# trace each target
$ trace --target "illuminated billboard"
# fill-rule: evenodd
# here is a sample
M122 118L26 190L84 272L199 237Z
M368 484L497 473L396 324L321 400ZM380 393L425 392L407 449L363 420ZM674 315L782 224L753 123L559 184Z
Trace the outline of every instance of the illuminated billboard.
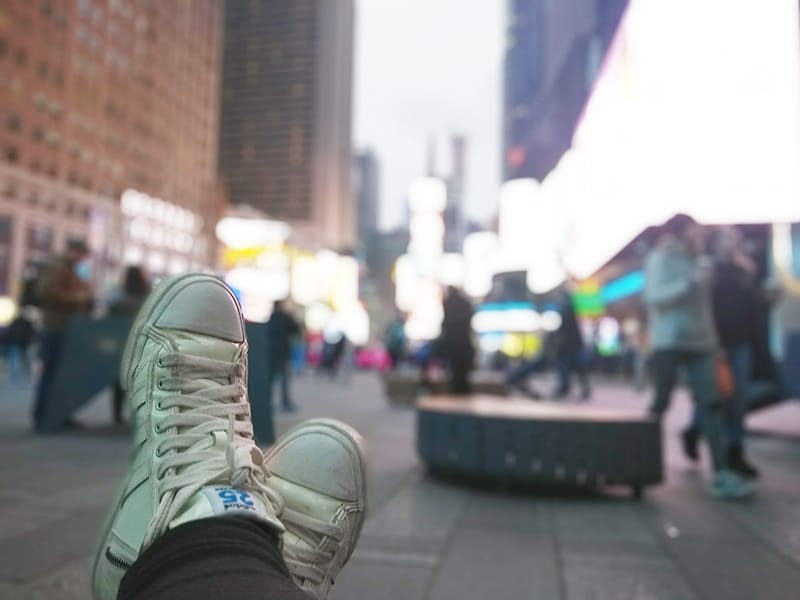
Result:
M680 211L706 223L800 222L800 58L798 34L798 3L793 0L671 0L667 2L631 0L575 133L572 148L542 183L542 192L561 212L567 227L562 245L563 265L579 278L590 275L648 226L658 224Z

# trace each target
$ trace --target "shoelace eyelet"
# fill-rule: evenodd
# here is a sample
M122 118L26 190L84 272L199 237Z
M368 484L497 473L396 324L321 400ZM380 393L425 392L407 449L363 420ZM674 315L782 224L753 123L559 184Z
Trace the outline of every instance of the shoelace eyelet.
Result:
M155 455L160 458L164 456L165 454L161 449L160 447L157 447L155 451Z
M159 399L155 404L155 408L158 410L164 410L164 408L162 403Z
M156 424L154 427L154 429L155 433L159 434L163 433L163 429L161 428L160 424Z
M161 377L163 378L158 378L156 382L156 387L160 390L164 391L165 390L164 386L165 378Z
M162 357L158 357L156 360L156 366L162 368L165 366Z

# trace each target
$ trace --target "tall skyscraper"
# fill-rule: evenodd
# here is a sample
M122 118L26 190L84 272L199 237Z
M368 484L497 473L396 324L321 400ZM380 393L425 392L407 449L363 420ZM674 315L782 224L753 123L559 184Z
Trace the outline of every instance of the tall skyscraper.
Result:
M120 0L5 0L0 6L0 295L11 293L27 262L43 260L70 238L86 239L93 248L97 265L112 279L124 262L141 263L156 274L213 264L216 252L212 229L222 208L216 167L222 22L220 4L215 0L184 2L124 2ZM125 215L119 203L127 197Z
M353 162L353 190L356 208L358 245L368 265L373 264L375 246L379 229L380 207L380 165L377 157L372 150L367 149L359 152L355 155Z
M449 252L461 252L464 238L466 234L465 191L466 161L466 151L467 145L466 138L460 135L454 135L451 139L451 168L447 183L447 205L443 217L445 225L444 251Z
M611 39L627 4L627 0L510 0L504 78L504 133L502 166L505 180L521 177L531 177L542 180L569 147L574 129Z
M248 204L276 219L288 221L297 235L312 243L337 249L351 247L355 242L355 217L350 189L351 153L351 113L354 11L354 0L252 0L227 3L220 147L220 170L226 182L232 204Z

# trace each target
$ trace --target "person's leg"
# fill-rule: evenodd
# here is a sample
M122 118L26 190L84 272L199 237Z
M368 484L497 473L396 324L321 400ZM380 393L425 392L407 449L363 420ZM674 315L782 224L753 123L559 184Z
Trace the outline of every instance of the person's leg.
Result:
M566 353L559 353L556 359L556 367L558 382L554 395L557 398L563 398L569 393L571 385L571 371L572 367L570 361L570 356Z
M713 354L709 352L686 353L686 362L688 383L699 415L702 430L709 447L713 469L718 471L726 467L724 435L724 418L721 401L717 393Z
M451 374L451 381L450 390L452 394L461 395L465 395L470 393L469 373L469 366L466 360L460 357L455 357L451 362L450 366Z
M123 421L122 415L125 393L118 379L114 384L112 395L112 403L111 407L112 411L112 422L116 425L121 424Z
M20 347L20 354L21 362L23 373L26 379L29 379L31 375L31 361L30 352L31 352L29 344L25 344Z
M117 600L198 600L224 598L235 598L239 600L311 600L311 596L299 588L292 578L279 549L277 535L257 521L240 517L204 519L187 523L167 532L145 551L127 572L121 582Z
M670 403L672 392L676 383L679 365L678 354L676 351L668 350L658 350L653 353L654 387L654 397L649 411L651 415L661 418L668 408Z
M40 351L42 362L42 369L35 397L33 415L33 422L35 430L40 430L47 411L51 387L61 356L64 334L60 332L43 332L40 343Z
M265 378L266 382L265 391L265 398L266 406L268 406L270 411L274 414L275 408L273 405L273 392L276 376L276 367L272 358L270 356L266 369Z
M9 379L13 380L18 378L20 374L20 352L19 347L15 344L8 344L5 350L6 366Z
M288 361L285 361L279 371L278 376L280 379L282 407L285 411L294 411L295 407L292 401L290 393L290 365Z
M591 396L591 387L588 369L585 359L580 353L576 353L573 358L573 364L581 389L581 399L588 400Z
M747 413L748 395L751 378L753 355L751 348L744 344L727 350L726 354L733 374L735 390L728 412L728 461L731 468L743 475L750 477L756 477L759 472L747 461L744 449L745 433L745 421Z

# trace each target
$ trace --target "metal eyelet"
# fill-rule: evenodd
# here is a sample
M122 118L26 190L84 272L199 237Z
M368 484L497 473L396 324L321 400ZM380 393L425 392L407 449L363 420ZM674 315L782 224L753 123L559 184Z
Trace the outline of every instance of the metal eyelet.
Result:
M163 410L163 406L161 401L159 400L158 400L155 405L155 408L158 410Z
M156 424L154 427L154 429L155 433L159 434L163 433L163 429L161 428L160 424Z
M164 386L165 378L158 378L156 383L156 387L160 390L165 390Z
M157 447L155 453L156 457L160 457L159 458L163 457L165 453L159 448L161 447Z
M156 366L162 368L165 366L162 357L158 357L156 360Z

